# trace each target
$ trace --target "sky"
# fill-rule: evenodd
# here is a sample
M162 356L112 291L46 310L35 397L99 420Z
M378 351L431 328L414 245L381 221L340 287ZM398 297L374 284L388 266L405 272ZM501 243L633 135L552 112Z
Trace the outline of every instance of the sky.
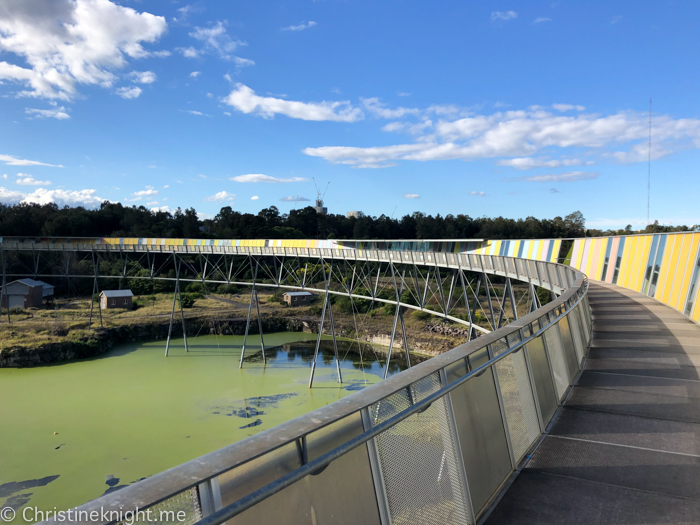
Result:
M699 1L572 1L506 0L473 2L400 0L201 1L131 0L1 0L0 5L0 203L36 202L96 208L105 200L155 209L195 208L203 219L213 217L223 205L250 214L274 205L284 213L313 203L318 187L331 214L359 210L370 215L402 216L410 213L549 218L581 210L590 228L643 227L647 222L648 157L651 151L650 219L665 224L700 224L700 153ZM653 101L649 150L650 97Z

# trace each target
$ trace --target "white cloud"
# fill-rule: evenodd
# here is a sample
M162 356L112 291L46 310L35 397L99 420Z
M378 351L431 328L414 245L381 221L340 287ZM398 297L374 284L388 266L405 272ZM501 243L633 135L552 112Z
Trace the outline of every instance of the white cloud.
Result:
M166 189L170 187L169 185L165 185L164 184L163 189Z
M157 78L155 73L151 71L137 72L139 71L133 71L125 76L133 82L137 83L146 84L150 84L155 82Z
M202 7L194 4L190 4L183 7L177 9L179 16L173 18L173 21L178 22L184 22L188 18L190 14L202 12L205 9Z
M32 193L24 196L22 202L27 203L36 203L42 205L54 203L60 206L80 206L88 208L98 208L100 204L106 200L95 195L98 190L92 189L87 189L75 191L69 190L49 190L42 188L38 188Z
M403 197L407 199L416 199L420 198L420 194L410 193L409 194L405 194Z
M560 115L535 106L528 110L497 112L490 115L475 115L454 120L447 118L439 120L430 130L417 134L416 143L374 147L326 146L305 148L303 154L324 158L330 162L366 168L389 167L404 159L416 161L516 157L528 157L541 153L561 155L557 161L560 166L580 164L566 155L567 150L575 153L612 158L619 162L633 162L642 161L648 139L648 113L625 111L605 116L590 114ZM660 158L676 150L689 147L700 148L700 119L675 119L660 114L654 118L652 132L654 139L653 158ZM511 161L498 161L504 165L527 164L535 161ZM545 165L554 167L555 163L548 159Z
M7 174L3 174L2 177L3 179L7 179L8 177L8 175Z
M205 114L199 111L193 110L180 110L183 112L198 116L205 116Z
M116 90L116 94L125 99L134 99L139 97L142 92L141 88L137 87L121 87Z
M379 117L387 119L392 119L401 118L407 115L418 115L421 113L419 109L399 107L395 109L386 108L385 105L380 102L378 98L375 97L371 98L361 99L365 108L371 113Z
M0 186L0 203L7 204L16 204L21 202L24 198L25 194L21 192L10 190Z
M533 22L533 24L538 24L552 21L552 19L547 17L537 17Z
M472 191L471 190L470 195L482 197L484 197L488 195L484 192L482 191L478 192L476 191Z
M238 83L230 94L224 98L223 102L246 114L254 113L266 118L273 118L275 114L282 114L292 118L315 121L328 121L351 122L361 120L364 116L361 110L352 106L348 101L338 102L322 102L308 103L284 100L279 98L258 96L250 87Z
M60 108L49 109L45 109L25 108L25 113L32 116L39 118L54 118L59 120L68 119L71 117L66 112L65 107L61 106Z
M152 186L148 186L143 190L137 191L131 194L131 201L138 201L145 197L149 197L159 195L159 191Z
M18 179L16 179L15 183L20 185L43 186L47 185L51 185L51 181L44 181L36 180L32 175L21 173L17 174Z
M235 199L236 195L228 192L224 190L219 192L214 195L205 198L204 201L212 202L216 202L231 201Z
M233 115L230 112L224 111L223 114L230 117L231 116Z
M163 212L168 213L172 213L171 207L167 206L161 206L159 207L153 207L149 210L154 213Z
M284 197L280 199L280 201L287 202L302 202L309 201L311 200L304 197L289 195L291 196Z
M270 183L281 183L304 182L308 181L308 178L295 177L287 178L277 178L262 174L247 174L245 175L231 177L230 180L242 183L257 183L261 182Z
M542 167L550 167L550 168L566 166L572 166L591 165L595 163L592 161L585 162L579 159L565 159L553 160L543 157L538 158L528 157L521 157L519 158L505 159L497 161L496 164L500 166L509 166L519 170L525 170Z
M192 78L196 78L202 73L199 71L192 71L189 76Z
M552 174L533 176L519 178L518 180L533 182L571 182L594 179L598 178L600 174L596 172L588 172L577 171L573 172L570 172L558 174Z
M253 196L252 195L251 200L257 201L255 200L259 200L259 196Z
M562 112L571 111L569 110L583 111L586 109L585 106L579 105L562 104L558 104L554 103L556 104L552 104L552 108L558 111Z
M176 48L185 58L198 58L200 54L198 50L191 46L184 48L180 47Z
M519 15L514 11L510 10L505 12L497 11L491 13L491 21L494 22L500 20L506 21L514 19Z
M140 13L129 7L125 7L106 0L45 0L32 2L20 1L4 2L0 14L0 49L23 59L26 65L18 65L0 61L0 80L10 80L26 86L17 95L53 99L72 100L78 95L77 84L111 87L117 79L115 72L125 67L129 58L135 59L151 56L162 56L166 53L153 53L146 50L142 44L155 42L165 32L167 25L164 18L147 13Z
M410 93L406 92L398 92L397 95L401 97L407 97L411 95Z
M159 202L157 201L146 202L146 206L155 206L159 205Z
M210 28L195 27L194 31L189 33L189 36L204 43L204 47L199 50L192 47L184 48L178 48L186 58L196 58L203 53L214 52L218 54L222 58L233 61L238 67L250 66L255 65L254 61L236 56L232 54L238 47L247 46L245 42L238 40L232 40L225 29L226 22L219 21Z
M298 25L294 26L294 25L282 28L282 30L287 31L302 31L309 28L316 26L318 24L314 21L310 21L308 22L302 22Z
M37 161L16 158L15 156L10 155L6 155L0 154L0 162L4 162L6 165L23 166L37 166L60 167L64 167L61 165L57 165L49 164Z

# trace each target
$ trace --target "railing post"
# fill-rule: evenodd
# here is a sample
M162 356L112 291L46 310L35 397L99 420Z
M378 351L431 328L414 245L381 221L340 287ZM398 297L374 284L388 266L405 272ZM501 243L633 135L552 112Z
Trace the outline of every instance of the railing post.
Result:
M391 519L388 500L385 487L383 474L376 441L375 437L366 442L371 472L379 513L381 525L391 525ZM370 430L373 425L369 407L361 409L361 415L364 431Z
M512 468L515 471L517 467L516 459L515 459L510 431L508 425L506 412L499 381L496 366L492 365L490 368L492 372L500 410L506 438L508 451ZM489 360L494 358L493 350L491 345L487 345L487 349Z

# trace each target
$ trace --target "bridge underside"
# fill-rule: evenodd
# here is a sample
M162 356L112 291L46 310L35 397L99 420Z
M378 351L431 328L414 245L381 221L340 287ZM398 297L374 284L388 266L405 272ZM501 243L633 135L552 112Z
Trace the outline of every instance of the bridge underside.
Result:
M700 523L700 328L676 311L644 295L610 285L590 283L589 298L594 320L591 347L584 371L551 431L487 520L487 524L671 524Z

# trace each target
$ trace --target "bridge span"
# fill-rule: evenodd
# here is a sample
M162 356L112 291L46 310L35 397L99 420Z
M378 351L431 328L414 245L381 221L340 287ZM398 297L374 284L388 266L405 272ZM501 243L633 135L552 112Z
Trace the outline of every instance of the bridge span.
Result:
M700 523L699 437L700 351L697 298L700 263L700 233L590 239L511 241L226 241L216 244L198 240L0 240L4 270L18 267L21 257L6 263L14 252L64 254L65 278L95 276L100 265L79 265L70 254L124 258L136 253L155 262L155 255L170 257L178 272L182 263L203 268L190 279L230 282L236 258L244 257L252 272L235 282L254 285L260 260L276 267L260 285L306 288L307 267L318 266L323 274L326 292L355 295L346 268L354 263L368 298L392 302L377 295L378 276L391 276L395 293L414 269L416 295L432 286L443 304L434 314L449 319L456 284L469 272L481 274L489 294L489 279L517 280L551 290L554 300L544 305L534 302L528 314L504 324L492 311L491 329L450 351L316 411L80 506L74 523L88 523L91 510L122 512L102 522L128 523L123 512L137 510L184 512L186 525L285 523L333 524L618 523ZM424 300L410 306L396 292L394 330L402 307L426 308ZM338 278L334 288L326 273L335 269ZM142 278L171 278L150 273ZM284 246L286 242L305 243L301 246Z

